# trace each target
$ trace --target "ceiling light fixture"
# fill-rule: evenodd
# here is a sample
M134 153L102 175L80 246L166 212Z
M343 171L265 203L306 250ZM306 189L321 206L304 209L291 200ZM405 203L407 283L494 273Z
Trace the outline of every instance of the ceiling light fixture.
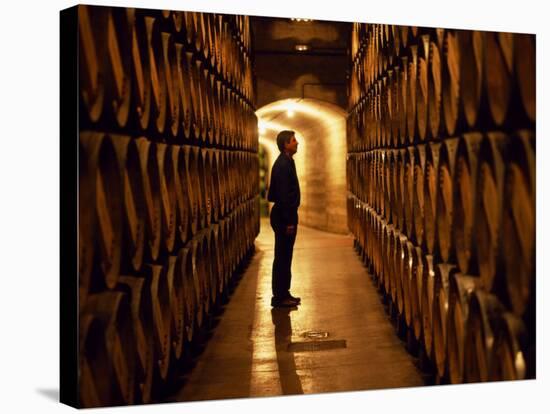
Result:
M309 45L303 44L298 44L294 46L297 51L303 52L301 51L306 51L310 49Z

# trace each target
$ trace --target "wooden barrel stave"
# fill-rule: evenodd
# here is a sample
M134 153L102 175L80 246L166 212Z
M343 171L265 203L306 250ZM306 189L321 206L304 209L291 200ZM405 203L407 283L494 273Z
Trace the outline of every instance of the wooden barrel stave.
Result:
M138 365L136 379L139 392L139 402L146 404L152 401L153 374L154 368L154 350L153 337L151 334L153 330L151 299L148 293L150 289L147 279L140 277L128 276L120 275L117 289L126 293L130 298L131 312L136 341L137 363Z
M448 321L449 291L449 280L457 270L454 264L446 264L440 263L435 266L434 283L434 289L433 308L432 312L433 318L433 353L437 374L441 377L448 377L447 345L447 337L448 333L447 328Z
M159 179L159 174L155 146L142 136L135 141L138 149L140 162L140 170L146 209L146 226L147 256L153 260L157 260L160 250L162 222L160 194L158 185Z
M425 180L424 189L424 245L428 254L433 254L435 250L436 236L437 199L438 195L438 175L441 143L433 142L427 146L426 165L424 179Z
M490 371L493 363L492 358L495 339L494 334L495 324L504 310L497 297L481 289L477 289L472 292L470 296L468 320L466 334L466 344L464 354L464 381L469 383L476 382L484 382L490 380Z
M452 222L453 222L453 200L455 191L453 179L455 172L456 157L459 138L451 138L443 141L441 148L438 176L438 183L436 215L436 229L437 233L436 242L436 249L438 257L444 262L455 261L454 254L455 250L454 245L454 238Z
M135 337L131 315L129 298L122 292L109 291L89 295L82 319L83 323L80 354L84 377L81 383L81 390L82 404L87 407L117 404L133 404L135 400L135 364L136 358Z
M455 193L453 199L453 231L455 246L455 254L458 266L463 274L477 273L476 252L472 245L473 241L474 219L474 210L477 204L476 200L477 196L476 188L478 164L479 160L479 149L483 136L479 133L467 133L462 136L458 145L456 167L454 179L454 183Z
M511 137L510 149L511 159L506 165L504 189L504 198L501 245L507 292L512 310L518 315L524 315L530 307L534 307L535 288L536 246L535 236L536 228L535 221L536 165L535 152L535 137L533 133L523 130Z

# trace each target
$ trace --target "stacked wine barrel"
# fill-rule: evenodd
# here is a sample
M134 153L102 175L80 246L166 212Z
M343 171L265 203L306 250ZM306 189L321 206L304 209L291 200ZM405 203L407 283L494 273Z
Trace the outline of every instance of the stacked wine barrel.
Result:
M454 383L533 378L535 374L535 40L533 35L425 28L371 24L354 24L352 33L347 130L348 146L348 207L349 227L355 236L357 249L381 290L396 321L416 343L426 362L438 381Z
M209 316L220 303L239 268L252 252L254 240L259 231L259 183L258 142L249 22L247 17L199 13L78 6L80 103L78 256L79 260L80 355L79 374L80 405L86 407L150 402L155 400L156 384L164 385Z

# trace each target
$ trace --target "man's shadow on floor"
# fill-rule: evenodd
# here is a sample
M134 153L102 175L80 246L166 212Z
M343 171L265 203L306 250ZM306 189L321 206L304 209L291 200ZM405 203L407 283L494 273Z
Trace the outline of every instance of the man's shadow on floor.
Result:
M275 326L275 344L281 387L283 395L304 394L300 379L296 371L296 367L294 353L288 351L288 347L291 342L292 334L292 327L291 323L290 312L297 310L297 307L289 308L272 308L271 312L272 316L272 321Z

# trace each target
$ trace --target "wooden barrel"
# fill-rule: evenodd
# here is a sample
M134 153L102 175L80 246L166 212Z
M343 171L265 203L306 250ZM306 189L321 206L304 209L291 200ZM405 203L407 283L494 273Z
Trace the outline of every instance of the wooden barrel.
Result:
M191 99L191 106L189 110L189 120L192 136L197 139L202 138L202 128L201 130L202 123L201 112L199 97L199 82L196 64L191 51L186 51L185 54L184 66L186 70L187 75L186 79L188 80L189 88Z
M478 382L484 382L490 380L490 372L492 364L493 349L495 342L495 324L503 312L503 308L497 297L481 289L477 289L472 292L470 298L469 310L466 335L466 344L464 354L464 380L469 383Z
M413 234L413 212L414 182L414 147L410 147L404 149L403 172L403 191L402 189L403 196L403 228L406 235L411 239Z
M197 147L185 146L181 146L185 156L185 171L181 172L186 176L186 191L189 203L189 225L190 237L197 233L200 221L199 214L199 194L200 188L198 188L197 177L198 177L197 172L198 168L197 163L197 154L198 150Z
M399 143L399 137L397 129L397 97L398 67L392 67L387 71L388 79L386 89L387 111L386 129L387 131L387 142L388 146L396 147Z
M114 147L117 154L119 168L123 181L123 195L124 199L123 203L123 229L123 250L125 253L122 258L128 258L134 270L139 271L142 265L145 241L146 223L146 206L140 170L140 161L138 148L135 141L126 136L110 135L110 139Z
M494 280L497 273L497 266L500 266L500 246L502 234L501 223L504 199L504 179L505 167L504 162L506 154L506 146L508 142L508 137L501 133L496 132L485 135L480 148L480 160L477 184L478 206L475 210L475 221L476 231L475 236L479 271L484 287L489 291L494 287Z
M469 307L470 295L479 285L479 277L473 276L467 276L455 271L449 278L449 288L447 320L447 353L448 375L449 381L453 384L463 383L464 379L464 354Z
M96 122L100 119L103 109L106 86L105 49L106 44L103 38L107 21L107 16L106 9L102 8L87 6L80 6L78 10L78 22L79 46L82 53L79 54L79 65L80 97L84 108L84 112L91 122Z
M536 39L534 35L520 34L514 34L514 70L523 108L529 120L533 122L536 120L536 78L535 74L536 70Z
M80 328L80 379L80 401L84 407L97 407L111 405L126 405L133 404L135 400L136 355L135 338L129 298L122 292L109 291L88 296Z
M453 186L455 190L453 201L453 227L452 232L454 236L455 252L458 266L463 274L469 274L473 272L477 272L477 265L473 263L476 259L476 252L472 244L473 240L474 220L477 195L476 189L477 175L479 156L479 149L483 135L475 132L464 134L460 139L457 151L456 167Z
M397 296L397 304L399 313L402 317L406 317L405 312L406 300L405 295L407 292L407 288L403 285L407 283L410 276L410 268L405 251L407 247L407 238L400 231L396 240L396 255L395 259L396 263L395 268L395 273Z
M371 236L370 240L371 248L372 272L378 282L379 276L379 261L380 239L379 220L378 216L373 209L371 217Z
M203 65L202 69L201 78L203 92L204 98L203 96L205 110L204 127L206 131L206 142L215 145L214 120L215 113L214 115L213 93L210 72L207 66Z
M91 278L94 262L95 243L97 223L97 217L95 208L96 200L96 184L98 172L98 158L102 140L99 133L87 132L82 132L79 137L79 195L78 228L78 259L79 281L79 306L82 308L85 303L86 297L90 289Z
M418 135L421 141L423 141L427 138L428 124L428 113L429 93L429 89L428 85L429 81L429 68L430 46L430 36L426 34L421 36L418 55L418 77L416 95L416 115Z
M481 103L483 75L484 51L485 33L478 31L462 30L458 32L458 36L460 51L460 87L462 104L464 113L468 126L472 128L476 126Z
M418 341L421 339L423 323L422 316L422 300L423 266L424 259L423 258L423 254L421 248L413 245L411 249L409 245L409 260L412 259L411 270L411 275L409 293L410 302L411 322L409 325L412 329L415 337Z
M145 267L145 276L147 279L147 284L150 288L153 323L153 332L151 333L154 339L155 357L155 367L161 379L166 380L170 363L171 345L171 323L170 292L167 274L167 266L153 265L150 264Z
M196 12L192 12L184 11L182 13L183 21L185 29L186 37L187 44L193 46L194 48L195 38L197 34L196 29L195 18Z
M205 228L211 225L213 214L213 208L212 204L213 200L212 195L212 179L211 156L210 149L202 148L201 153L202 165L202 170L201 165L199 161L199 172L202 198L204 210L204 228Z
M411 294L413 279L413 263L414 245L404 236L401 237L401 249L403 266L402 269L402 279L403 309L403 313L407 327L412 327L413 316L412 318Z
M210 88L212 92L212 133L213 141L215 145L221 145L221 112L220 101L219 97L221 89L221 80L218 80L215 73L210 73L209 78L210 84Z
M374 108L376 128L376 147L383 147L384 145L383 117L383 101L381 92L382 90L382 79L376 81L374 85L374 102L375 108Z
M393 241L394 241L394 227L390 224L386 224L384 229L385 231L383 243L383 261L382 278L386 292L392 299L395 304L395 293L396 293L394 281L395 272L394 265L394 257L395 253Z
M453 179L455 172L456 157L459 138L451 138L443 141L441 148L441 153L439 165L438 178L439 187L437 193L436 221L437 241L436 251L443 262L447 263L451 260L455 261L454 254L455 250L454 243L455 236L452 232L453 214L453 201L455 190Z
M451 136L455 134L459 118L460 102L460 51L457 32L451 31L447 31L445 37L444 46L442 76L442 103L443 117L447 134Z
M132 37L134 26L134 15L130 9L112 7L106 9L107 19L105 30L102 35L106 37L98 41L105 42L106 54L107 74L105 86L106 101L111 104L107 106L112 110L112 119L119 127L125 127L128 121L130 111L132 79L132 56L125 51L131 50L132 44Z
M206 271L207 251L207 244L205 239L204 241L204 231L200 231L193 239L193 247L195 252L194 257L195 260L193 276L196 278L195 283L195 297L197 306L196 321L198 328L202 326L203 319L206 313L208 313L209 305L207 294L206 285L207 269Z
M392 215L393 211L392 207L393 205L393 183L394 161L394 150L383 150L384 168L384 198L385 198L383 206L384 206L383 213L389 223L393 223Z
M175 185L175 179L176 173L171 152L171 147L165 144L159 143L156 146L156 152L159 174L159 181L158 185L160 189L161 206L162 216L162 240L164 247L168 252L172 252L174 248L177 226L177 201Z
M396 108L396 127L400 145L406 145L408 141L407 140L407 100L408 76L408 56L403 56L401 59L400 66L397 70L397 80L396 101L397 99Z
M191 136L192 118L192 108L191 81L185 52L184 45L180 43L175 43L176 57L176 76L175 81L177 89L177 96L179 100L180 116L180 122L184 137L188 140Z
M391 296L393 301L396 306L399 313L401 316L403 309L403 305L402 301L403 297L402 292L402 281L401 283L403 261L400 242L401 236L399 230L394 227L390 235L389 257L388 259L391 271L389 275L391 290Z
M130 299L132 323L135 335L135 345L137 354L136 363L136 379L139 392L138 394L140 402L145 404L151 402L153 381L154 363L154 348L152 332L153 328L151 298L149 293L150 287L147 283L147 279L139 277L127 276L120 276L117 289L126 293Z
M207 102L204 81L203 62L198 59L194 59L194 75L196 79L197 105L198 103L197 121L199 129L199 133L198 138L203 142L208 142L207 117Z
M149 128L152 86L150 81L151 77L150 72L149 56L147 36L147 32L144 15L140 10L130 8L126 8L129 20L133 20L132 46L131 50L132 62L132 107L141 130L145 130Z
M417 45L411 45L409 49L408 70L407 77L408 81L406 105L407 113L407 138L409 143L413 143L416 135L417 99L417 88L418 56Z
M449 281L453 273L457 271L455 265L451 264L440 264L435 265L434 284L433 313L432 312L434 357L437 374L441 377L447 376L448 372L447 349L447 323L449 300Z
M184 284L185 274L184 275L187 251L179 250L177 256L169 255L167 263L167 279L170 298L169 304L170 306L171 322L170 326L171 332L171 347L174 357L178 360L181 358L186 337L185 332L185 298Z
M91 139L102 139L99 150L97 174L95 183L96 187L95 194L97 221L98 226L96 236L100 253L99 264L104 285L111 289L116 285L120 268L121 257L123 213L123 178L118 167L116 151L111 140L101 135L93 134ZM83 132L84 137L81 139L88 139Z
M174 32L178 33L182 31L184 25L182 12L166 10L162 10L161 14L163 18L163 27L166 31L170 32Z
M225 275L225 285L227 286L232 276L233 272L229 247L230 247L230 243L232 238L232 233L231 222L229 215L224 221L224 230L223 234L224 238L223 240L224 246L223 252Z
M219 298L225 290L225 272L224 261L222 252L224 248L224 229L222 223L212 225L213 238L212 236L213 243L211 247L211 255L214 264L212 270L213 277L216 283L216 298Z
M425 181L424 188L424 227L425 237L424 244L428 253L433 255L435 248L436 232L437 199L439 186L438 180L439 160L441 143L432 142L428 145L427 149L425 173L424 177Z
M187 180L187 167L185 151L182 146L172 145L170 149L174 175L174 188L176 200L176 239L184 243L189 239L190 215L189 194Z
M194 15L194 19L196 31L195 42L195 49L198 53L202 55L201 58L204 57L205 49L206 49L205 44L206 38L205 40L204 19L204 14L201 12L195 12Z
M163 56L163 68L166 80L167 100L167 116L168 130L174 138L178 135L180 127L180 108L181 102L178 78L178 69L176 49L173 36L169 33L161 32Z
M421 308L422 322L423 340L424 348L428 357L431 357L433 344L433 316L434 288L435 268L432 255L422 255L423 262L422 265L423 272L422 277L422 293Z
M202 148L195 147L196 165L196 175L195 179L196 184L198 201L199 223L198 229L201 230L209 225L208 221L210 212L209 195L207 191L205 176L207 172L205 153Z
M404 183L405 177L405 155L407 151L406 149L395 150L396 156L396 161L395 188L395 201L396 223L401 232L405 234L404 206L404 201L405 187Z
M181 272L184 297L184 335L187 342L191 342L193 339L195 331L195 327L197 320L198 308L196 284L197 280L195 265L195 256L196 252L192 240L187 245L178 252L179 269Z
M418 145L414 147L414 171L413 196L412 200L413 204L412 216L413 218L412 222L413 228L412 232L415 245L422 246L424 241L424 207L425 202L424 197L424 179L426 159L426 149L425 145Z
M213 189L212 187L213 207L213 219L216 223L222 217L225 211L224 210L221 187L221 179L220 175L222 174L220 161L221 157L219 150L211 150L211 161L212 181Z
M215 305L218 299L218 293L220 289L220 282L219 278L220 274L220 265L217 250L219 233L217 224L213 224L208 229L208 247L209 279L208 283L210 300L212 306Z
M428 71L428 129L430 134L433 139L437 139L440 138L442 94L442 65L441 61L440 50L436 42L432 41L430 43L430 51Z
M406 49L409 42L409 26L403 25L399 25L401 26L397 26L398 28L401 40L402 48Z
M535 137L531 131L521 131L512 137L510 149L511 159L506 165L504 189L504 199L502 226L502 251L508 296L513 310L518 315L523 315L530 304L534 307L535 287L535 230L535 196L536 192L535 175Z
M108 356L108 352L105 346L105 336L100 320L95 315L82 313L79 318L79 369L80 373L79 378L79 402L81 407L97 407L110 404L108 392L110 388L110 384L106 387L100 388L99 374L97 371L98 361L102 363L109 360Z
M150 71L150 79L152 90L151 116L157 132L162 134L165 130L167 119L167 88L166 75L163 63L164 59L163 55L162 38L159 26L159 21L152 16L146 16L145 21Z
M503 312L495 325L495 342L493 346L493 354L491 358L492 363L490 369L489 380L494 381L504 380L505 381L527 379L529 370L526 353L528 345L529 339L526 329L521 319L514 314L509 312Z
M512 33L498 32L487 32L485 35L485 60L484 67L486 72L485 76L489 108L493 122L498 126L502 126L507 117L512 85L514 62L514 36Z
M157 260L159 254L161 241L162 223L161 202L159 184L159 171L155 145L151 143L145 138L141 137L135 141L138 149L140 162L140 171L146 209L146 227L147 255L152 261Z

